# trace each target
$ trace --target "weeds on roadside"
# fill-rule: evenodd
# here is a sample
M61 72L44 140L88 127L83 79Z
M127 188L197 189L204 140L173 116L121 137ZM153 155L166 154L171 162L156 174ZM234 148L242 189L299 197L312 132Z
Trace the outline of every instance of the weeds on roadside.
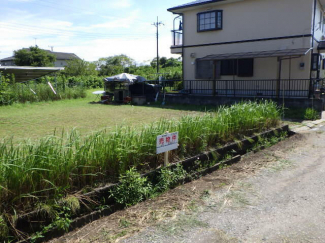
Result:
M307 120L316 120L320 118L319 112L314 109L310 108L307 108L305 112L304 117Z

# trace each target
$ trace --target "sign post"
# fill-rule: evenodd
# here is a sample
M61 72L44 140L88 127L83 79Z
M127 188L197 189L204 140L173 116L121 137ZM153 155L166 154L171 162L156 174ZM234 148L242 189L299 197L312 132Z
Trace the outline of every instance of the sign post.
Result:
M168 152L172 150L174 150L178 148L178 132L170 133L166 132L166 134L157 136L156 148L157 148L156 152L157 154L164 153L164 165L167 166L169 162L168 156Z

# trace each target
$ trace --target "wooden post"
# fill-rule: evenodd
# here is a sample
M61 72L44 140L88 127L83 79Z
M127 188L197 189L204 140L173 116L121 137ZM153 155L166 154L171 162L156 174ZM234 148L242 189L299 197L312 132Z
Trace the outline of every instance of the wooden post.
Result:
M164 153L164 165L165 167L168 166L169 162L168 159L169 161L168 154L169 156L169 151L168 151Z
M164 165L165 167L168 166L169 162L168 154L169 156L169 151L166 151L164 154ZM167 134L170 132L168 131L164 132Z

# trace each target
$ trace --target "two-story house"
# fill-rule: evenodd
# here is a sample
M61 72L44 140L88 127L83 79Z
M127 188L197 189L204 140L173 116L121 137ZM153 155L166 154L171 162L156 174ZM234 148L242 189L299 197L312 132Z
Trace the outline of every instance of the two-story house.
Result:
M183 58L183 73L184 87L189 93L197 94L237 96L284 97L306 98L313 96L313 91L319 87L318 79L324 78L325 61L323 62L325 46L323 42L325 30L324 25L324 12L325 0L199 0L171 8L167 10L179 16L174 19L174 38L171 50L172 54L181 54Z

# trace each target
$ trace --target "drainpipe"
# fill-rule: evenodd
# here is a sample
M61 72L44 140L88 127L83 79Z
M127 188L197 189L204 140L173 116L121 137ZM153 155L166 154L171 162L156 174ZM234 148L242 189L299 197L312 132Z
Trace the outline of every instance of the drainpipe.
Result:
M282 64L282 60L279 56L278 60L279 64L279 70L277 83L276 92L276 97L279 98L280 98L280 84L281 80Z
M314 51L314 40L315 28L315 24L316 18L315 20L316 14L317 4L317 0L314 0L314 8L313 21L312 38L312 43L311 48L312 46L311 55L311 60L310 64L312 64L312 60ZM312 84L312 66L310 69L310 78L309 93L308 98L311 98L313 85Z
M184 48L185 40L184 35L185 37L184 32L185 32L184 25L184 15L182 14L179 15L182 16L182 28L183 26L182 31L182 75L183 85L185 84L184 77ZM185 89L185 86L184 87Z

